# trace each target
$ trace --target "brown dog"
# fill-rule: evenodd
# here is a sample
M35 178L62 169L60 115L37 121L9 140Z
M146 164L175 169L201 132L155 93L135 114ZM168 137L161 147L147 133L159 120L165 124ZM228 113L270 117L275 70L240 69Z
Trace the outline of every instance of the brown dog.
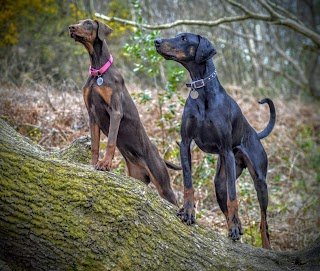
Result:
M91 62L90 75L86 83L83 88L83 95L86 107L89 115L92 146L92 158L91 163L99 170L110 170L116 146L125 159L129 175L142 181L148 185L151 181L156 187L160 195L171 203L178 205L175 196L171 188L169 175L167 170L166 165L173 169L181 169L178 167L168 162L161 158L155 145L151 143L142 124L136 107L132 99L125 86L123 77L115 66L111 55L107 47L106 38L113 30L108 26L98 21L88 19L77 22L78 24L70 25L69 30L71 38L83 44L87 50L89 54ZM102 160L98 160L100 139L100 129L108 138L107 145L105 154Z

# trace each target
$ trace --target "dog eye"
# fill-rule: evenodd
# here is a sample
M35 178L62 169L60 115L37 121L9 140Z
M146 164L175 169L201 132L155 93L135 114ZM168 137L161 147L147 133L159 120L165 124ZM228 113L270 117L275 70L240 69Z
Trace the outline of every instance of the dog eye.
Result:
M184 35L182 35L181 38L182 41L186 41L187 39L188 38Z
M84 24L87 29L91 29L92 27L92 23L89 21L85 21Z

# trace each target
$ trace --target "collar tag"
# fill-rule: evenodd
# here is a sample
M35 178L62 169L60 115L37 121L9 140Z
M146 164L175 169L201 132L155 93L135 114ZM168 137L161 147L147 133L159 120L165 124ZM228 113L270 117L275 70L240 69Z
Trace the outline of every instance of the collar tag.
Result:
M190 91L190 96L192 99L196 99L200 96L199 95L198 91L197 91L193 89L193 90Z

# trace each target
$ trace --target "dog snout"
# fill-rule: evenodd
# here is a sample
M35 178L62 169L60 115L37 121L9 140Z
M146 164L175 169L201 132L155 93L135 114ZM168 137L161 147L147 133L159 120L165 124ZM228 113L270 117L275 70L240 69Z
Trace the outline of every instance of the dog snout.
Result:
M76 26L75 25L71 25L68 27L70 32L74 32L76 30Z
M155 46L158 47L159 47L162 42L162 39L158 38L159 39L155 39L154 42Z

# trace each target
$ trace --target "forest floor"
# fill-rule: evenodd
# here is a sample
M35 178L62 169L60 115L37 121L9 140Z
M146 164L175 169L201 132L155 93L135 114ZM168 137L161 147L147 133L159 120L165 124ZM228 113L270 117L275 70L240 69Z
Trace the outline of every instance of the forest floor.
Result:
M269 198L268 218L271 242L273 249L278 250L296 250L305 247L319 236L320 228L320 185L320 141L319 137L320 123L319 102L305 102L298 98L290 101L279 98L274 99L277 112L277 122L272 134L262 141L269 158L268 180ZM0 107L0 117L5 120L19 132L49 150L66 147L75 139L82 136L89 135L88 118L81 92L71 90L67 85L63 86L58 90L45 85L38 84L31 87L16 88L12 87L0 87L1 100ZM129 86L129 90L137 106L142 121L151 139L158 147L160 152L167 159L179 165L179 152L176 141L180 141L179 128L183 107L174 97L169 102L161 105L156 91L149 92L151 99L147 102L141 103L141 90L136 86ZM204 224L226 236L226 225L224 217L219 208L215 196L213 181L217 157L205 154L193 144L192 149L192 156L194 183L196 194L198 223ZM260 214L258 202L252 181L247 171L244 172L237 182L239 213L245 233L241 241L257 246L261 244L259 229ZM228 86L229 93L237 102L250 123L257 131L261 131L267 124L269 117L268 107L259 105L256 97L239 87ZM173 187L181 206L183 199L182 172L170 171ZM120 173L126 173L125 165L121 156L117 151L113 164L113 171ZM104 150L106 141L104 137L100 147Z

